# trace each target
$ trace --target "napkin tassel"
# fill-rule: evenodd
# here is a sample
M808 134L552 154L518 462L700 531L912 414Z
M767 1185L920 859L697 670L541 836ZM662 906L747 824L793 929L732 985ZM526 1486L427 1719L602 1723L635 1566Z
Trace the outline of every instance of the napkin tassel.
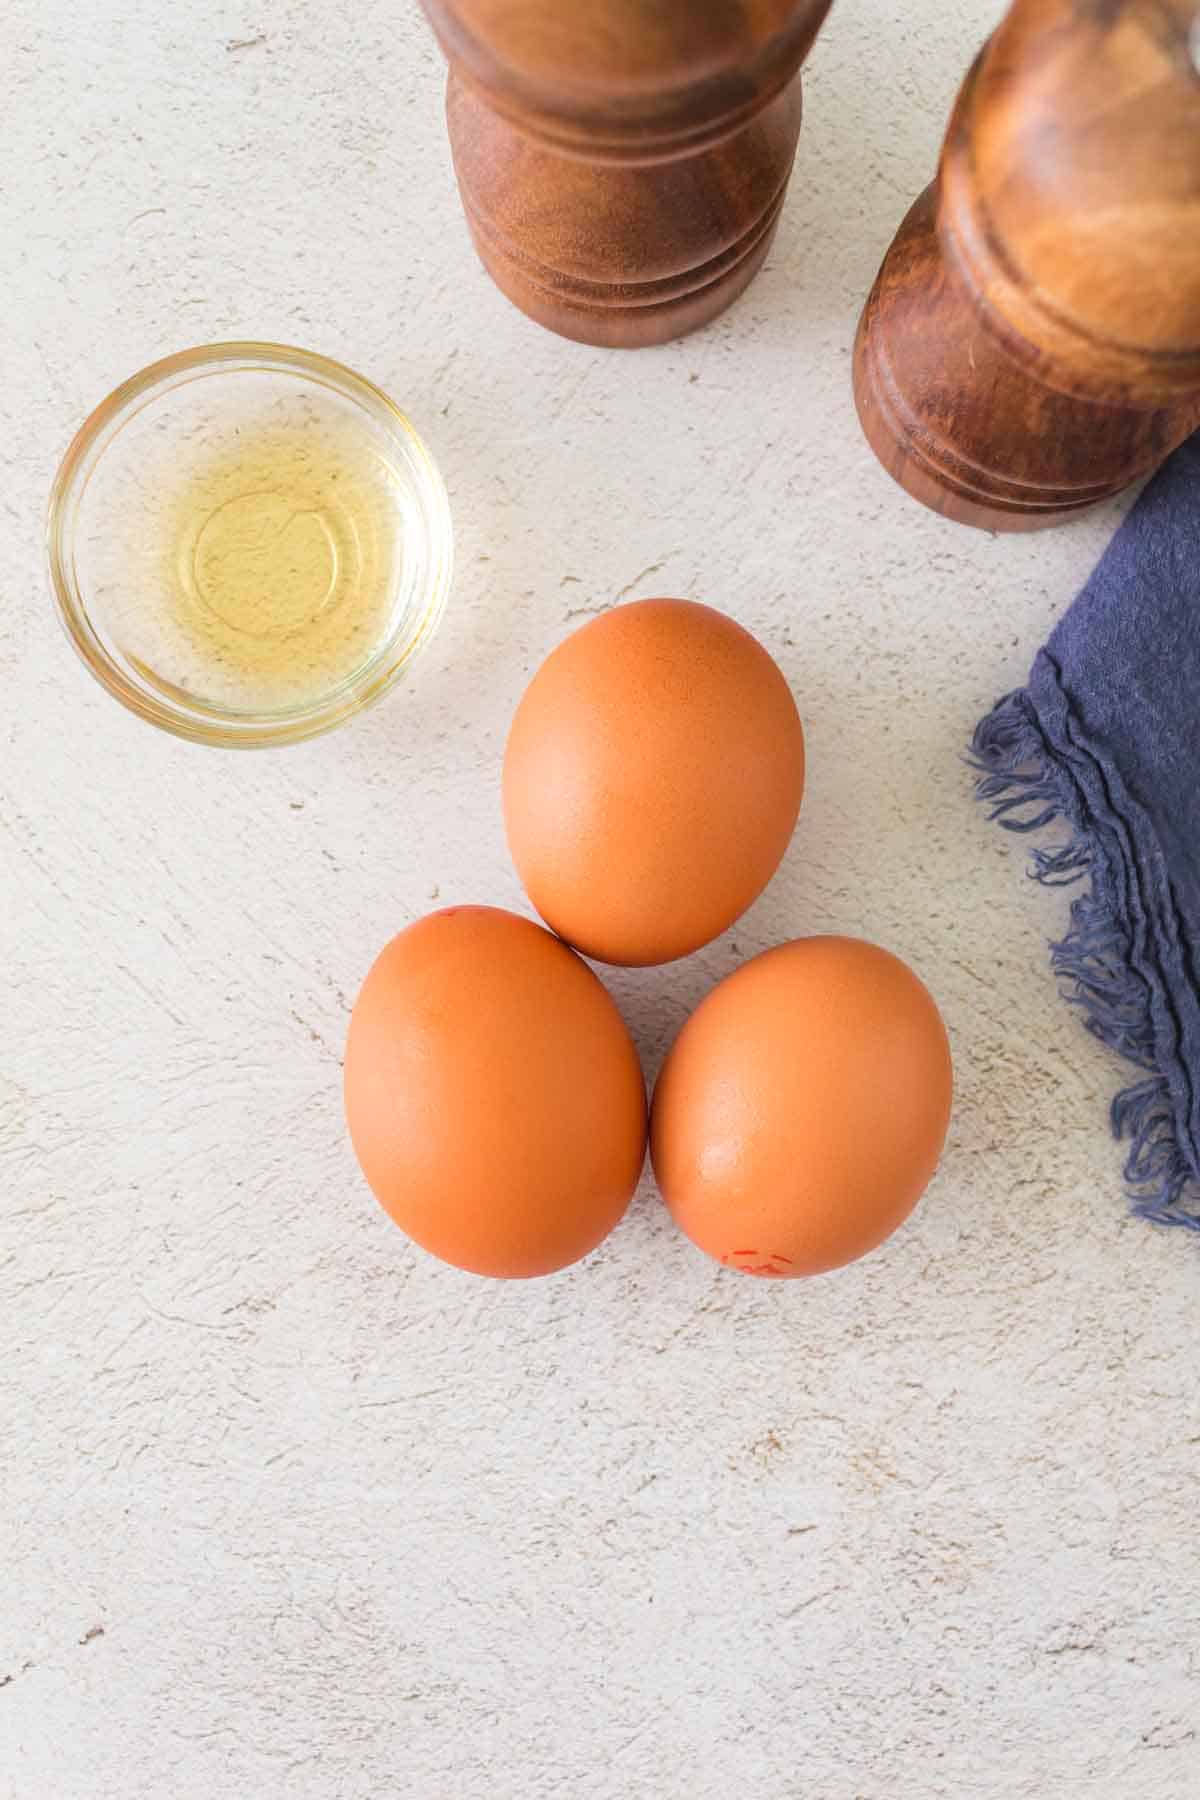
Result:
M1133 1212L1155 1223L1200 1231L1200 1218L1180 1204L1196 1177L1178 1127L1169 1082L1158 1064L1151 984L1137 969L1134 935L1118 879L1071 771L1051 751L1027 692L1018 689L1002 698L976 729L970 760L978 775L976 795L1003 829L1026 835L1064 821L1072 833L1061 847L1033 850L1030 877L1047 886L1068 886L1090 877L1090 891L1073 900L1070 929L1063 940L1050 943L1052 963L1066 1000L1081 1009L1089 1032L1147 1073L1144 1079L1123 1089L1112 1102L1110 1117L1114 1137L1132 1143L1124 1170Z

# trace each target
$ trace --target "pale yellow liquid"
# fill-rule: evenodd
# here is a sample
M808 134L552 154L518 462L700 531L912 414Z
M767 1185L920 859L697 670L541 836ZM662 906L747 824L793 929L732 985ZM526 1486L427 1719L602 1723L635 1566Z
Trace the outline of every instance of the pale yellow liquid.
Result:
M402 519L395 472L361 431L336 420L249 426L208 456L201 455L173 489L170 470L163 471L163 579L168 598L167 627L176 638L171 659L183 676L180 686L214 704L254 709L294 707L336 689L362 671L391 630L396 603Z

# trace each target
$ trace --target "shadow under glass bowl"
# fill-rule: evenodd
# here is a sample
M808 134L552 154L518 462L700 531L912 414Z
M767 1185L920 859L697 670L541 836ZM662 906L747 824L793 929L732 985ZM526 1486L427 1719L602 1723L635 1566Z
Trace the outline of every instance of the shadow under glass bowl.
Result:
M436 466L412 425L380 389L334 361L303 350L241 341L192 349L155 363L117 388L88 418L65 454L52 488L47 528L50 574L57 606L69 638L95 678L133 713L184 738L219 746L264 746L304 740L346 721L390 690L433 634L444 610L452 576L453 536L447 495Z

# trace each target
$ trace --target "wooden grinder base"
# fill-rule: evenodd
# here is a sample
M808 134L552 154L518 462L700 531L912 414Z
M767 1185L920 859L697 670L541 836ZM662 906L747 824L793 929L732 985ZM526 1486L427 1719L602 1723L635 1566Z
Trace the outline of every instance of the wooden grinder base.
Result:
M502 291L526 314L556 333L598 346L623 348L661 344L710 322L744 290L767 257L797 149L802 113L801 70L831 0L431 0L422 0L450 64L446 120L463 206L480 258Z
M585 161L530 138L452 74L447 89L447 124L463 205L479 256L501 290L529 317L561 335L598 346L628 348L664 343L703 326L728 307L749 284L768 254L784 199L801 124L802 97L799 73L766 108L730 137L696 153L653 165Z
M914 203L888 252L859 324L854 363L855 397L866 436L889 473L914 497L954 520L995 529L1026 530L1067 520L1151 473L1200 422L1200 85L1193 0L1011 0L1009 12L968 73L950 121L936 182Z
M937 233L935 187L921 195L901 225L867 302L857 333L854 356L854 394L863 431L881 463L909 495L954 521L992 530L1029 531L1064 522L1123 490L1157 465L1200 419L1196 402L1150 410L1092 401L1051 388L1037 371L1011 358L942 252Z

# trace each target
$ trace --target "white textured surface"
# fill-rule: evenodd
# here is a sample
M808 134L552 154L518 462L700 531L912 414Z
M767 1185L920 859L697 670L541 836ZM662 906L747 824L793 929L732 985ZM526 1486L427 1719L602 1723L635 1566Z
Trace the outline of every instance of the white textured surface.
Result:
M1119 1071L1055 999L1041 944L1064 905L1022 881L1022 847L982 825L959 756L977 714L1017 678L1109 534L1113 513L1056 535L1004 541L943 525L892 490L858 435L847 375L856 312L899 214L929 173L952 92L996 0L840 0L812 59L799 171L770 267L727 319L693 340L630 360L556 341L514 313L474 267L447 169L437 56L409 0L356 4L5 0L0 26L0 271L5 302L0 387L0 941L6 986L0 1058L0 1389L3 1399L0 1793L15 1800L415 1799L886 1800L1188 1800L1200 1791L1195 1244L1127 1221L1103 1110ZM955 1041L961 1094L945 1168L910 1227L866 1264L810 1285L766 1285L715 1270L670 1229L647 1182L628 1222L587 1265L540 1286L481 1285L414 1254L363 1190L342 1135L338 1067L349 996L385 938L440 897L522 904L503 844L496 775L507 719L530 670L573 622L624 592L707 598L758 630L792 679L810 730L811 792L793 852L771 890L730 938L684 966L614 980L652 1072L691 1003L744 953L815 928L868 933L910 958L940 998ZM443 634L406 691L346 732L305 748L238 758L179 745L124 716L73 662L49 615L38 537L55 461L82 414L124 375L184 343L237 335L299 340L360 366L406 404L439 455L455 505L461 569Z

